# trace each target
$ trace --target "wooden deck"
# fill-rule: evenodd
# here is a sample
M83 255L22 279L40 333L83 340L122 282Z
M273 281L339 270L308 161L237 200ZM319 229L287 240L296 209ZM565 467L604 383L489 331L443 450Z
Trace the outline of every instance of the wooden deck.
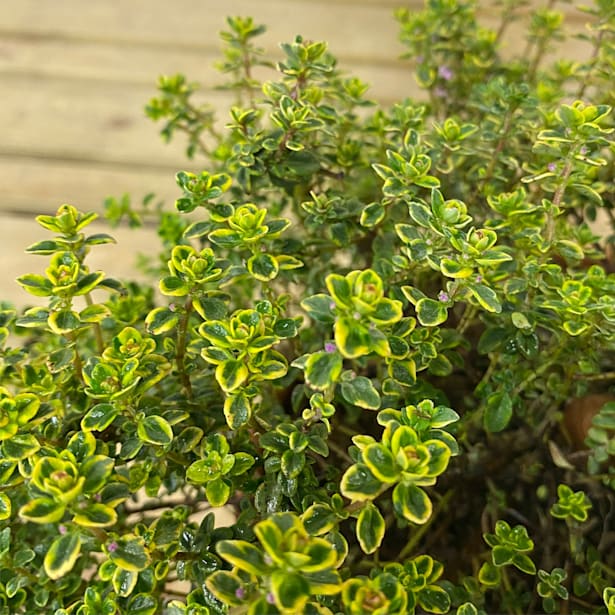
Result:
M298 33L315 40L327 40L343 68L372 84L371 97L388 103L416 91L408 65L397 59L403 48L397 41L398 27L391 14L400 0L176 0L1 0L0 5L0 226L4 241L0 253L0 297L22 304L31 300L13 281L18 274L43 268L40 258L23 254L22 249L43 236L32 218L35 214L52 212L64 201L85 209L101 210L104 197L128 192L137 200L152 191L171 205L177 194L173 176L178 169L189 167L183 156L184 143L162 144L157 127L144 117L143 107L154 93L157 75L181 72L204 84L204 96L221 110L230 100L214 87L221 79L212 67L220 52L218 32L225 27L225 15L251 15L269 28L261 44L275 56L279 42L291 40ZM146 233L119 233L120 248L99 248L98 264L110 274L121 275L132 269L135 252L153 250ZM571 27L582 28L578 13L569 19ZM486 9L483 17L488 24L492 17Z

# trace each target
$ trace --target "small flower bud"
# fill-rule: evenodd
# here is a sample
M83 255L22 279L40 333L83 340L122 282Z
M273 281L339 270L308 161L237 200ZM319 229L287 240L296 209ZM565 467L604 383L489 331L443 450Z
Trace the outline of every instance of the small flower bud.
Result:
M453 78L454 74L452 70L449 67L445 66L440 66L438 69L438 76L444 80L449 81Z

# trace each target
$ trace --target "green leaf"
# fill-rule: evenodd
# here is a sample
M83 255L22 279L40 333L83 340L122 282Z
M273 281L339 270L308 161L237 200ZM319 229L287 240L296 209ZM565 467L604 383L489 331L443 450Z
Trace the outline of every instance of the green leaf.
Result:
M432 504L425 491L415 485L410 484L400 483L395 488L392 496L393 506L397 515L417 524L423 524L428 521L432 513Z
M391 378L403 385L412 386L416 383L416 364L414 360L410 359L404 360L393 360L389 365L388 371Z
M128 597L134 589L138 580L138 572L121 568L117 568L114 572L112 578L112 584L113 588L118 595L122 597Z
M0 492L0 521L2 521L10 518L12 508L10 499L5 492Z
M273 573L271 577L271 589L276 603L284 612L302 613L307 602L311 594L310 586L306 578L301 573L290 573L280 570Z
M454 279L461 278L467 278L471 276L474 271L472 267L465 266L457 261L447 258L443 258L440 263L440 269L443 275Z
M242 452L238 452L234 454L235 461L233 466L228 473L231 476L236 476L240 475L244 473L250 468L254 465L255 461L254 457L247 453Z
M418 320L424 326L436 326L446 321L448 317L448 313L447 306L442 302L428 298L422 298L417 303L415 307Z
M26 253L44 255L50 255L54 253L63 249L61 245L57 242L52 240L44 240L35 243L29 246L25 251Z
M353 501L362 501L372 499L378 495L382 487L382 482L376 478L365 464L358 463L349 467L343 475L340 485L340 491L344 496Z
M97 233L90 235L86 238L85 242L87 246L98 245L113 244L117 243L115 239L110 235L106 233Z
M366 206L363 210L360 217L360 223L363 227L372 228L380 223L385 218L385 207L379 202L373 202Z
M469 602L465 602L457 608L456 615L478 615L478 609L473 604Z
M69 533L58 537L54 540L46 554L43 563L45 572L50 579L55 580L60 578L72 570L80 553L81 544L78 533Z
M247 269L254 278L260 281L267 282L276 278L279 272L279 266L275 257L266 253L260 253L249 258L247 262Z
M473 296L484 309L493 313L501 313L502 307L495 292L487 286L483 284L467 284L467 287Z
M309 355L305 364L305 376L306 380L311 387L317 390L324 390L334 385L339 378L343 366L342 356L337 352L320 351Z
M35 296L47 297L51 295L53 291L53 287L49 279L41 275L31 274L25 274L17 278L17 281L26 291Z
M101 322L102 320L110 315L110 311L105 305L99 304L94 304L88 306L82 310L79 314L79 320L83 323L94 323Z
M145 319L145 324L148 331L149 332L155 335L161 335L170 331L176 326L179 320L179 315L165 307L159 307L149 312Z
M567 334L571 336L575 337L587 331L590 327L589 323L576 320L566 320L562 325L562 327Z
M51 498L43 497L35 498L26 503L19 511L19 516L28 521L41 524L48 524L60 521L63 517L65 512L65 506L59 502Z
M269 569L264 559L263 552L255 546L246 541L240 540L222 540L217 543L217 549L218 555L239 569L259 577L266 575Z
M329 274L326 279L325 282L331 296L337 305L339 307L352 308L352 294L350 285L346 277L337 274Z
M501 580L501 573L498 567L497 567L491 562L484 562L481 567L478 574L478 579L480 583L489 587L496 587L500 584Z
M316 294L301 301L301 308L313 319L326 324L332 324L334 321L334 314L332 304L335 305L329 295L323 294Z
M85 480L82 486L82 491L87 494L98 492L104 485L108 477L112 474L114 467L114 459L103 455L95 455L93 456L88 456L82 464L80 468L80 474L84 476Z
M504 392L495 392L488 397L484 413L484 426L487 431L494 433L501 431L506 428L512 417L513 411L513 403L508 393Z
M386 483L391 483L396 482L399 477L400 473L396 463L392 452L387 447L380 443L374 443L367 446L363 451L363 460L365 464L376 478L380 481Z
M155 615L158 609L158 601L152 594L140 593L132 597L128 604L127 611L132 615Z
M276 321L273 327L273 334L279 338L285 339L294 337L298 334L298 329L296 320L291 318L285 319L280 319Z
M71 310L64 310L56 312L52 312L48 318L48 324L54 333L60 335L71 332L80 327L81 326L81 322L77 313Z
M237 231L229 229L218 229L209 233L208 237L211 242L220 247L225 248L232 248L240 245L242 242L241 234Z
M231 394L225 401L223 410L228 426L232 429L238 429L248 421L251 415L251 405L249 399L246 394L242 392Z
M299 452L291 450L285 450L281 459L281 469L283 474L289 478L293 478L298 477L305 465L306 461L306 457L304 452Z
M513 312L511 315L511 320L514 326L519 329L526 330L531 330L532 327L524 313L518 312Z
M214 571L206 580L206 586L216 598L225 604L232 605L240 605L242 601L237 597L242 587L242 582L238 575L228 571Z
M81 421L81 429L87 432L94 431L103 431L109 427L119 413L119 409L111 403L99 403L92 407L84 416Z
M372 350L372 342L370 332L365 326L353 318L341 317L336 321L334 329L335 335L335 341L340 352L346 358L355 358L369 354Z
M76 285L75 295L84 295L93 291L96 287L103 279L105 275L104 273L99 271L100 272L92 272L87 274L80 278Z
M216 367L215 376L218 383L225 392L231 392L244 384L249 375L248 369L243 360L234 359L230 359L221 363Z
M114 543L115 548L109 550L109 559L120 568L126 571L137 572L145 569L150 563L150 556L140 539L134 538L124 538Z
M450 597L446 590L436 585L430 585L420 591L417 597L419 605L427 612L439 614L444 614L449 612L451 605Z
M310 586L310 590L312 594L325 595L333 595L338 593L341 589L342 580L339 573L335 570L320 570L315 572L306 572L304 575ZM333 551L337 551L337 545L332 544ZM345 557L345 554L342 558L342 561Z
M74 515L73 522L84 527L108 527L114 525L117 521L117 514L114 509L106 505L99 503L91 503L86 508L80 509L78 513Z
M536 575L536 567L534 563L530 558L530 557L524 554L516 553L512 560L512 564L517 568L523 572L530 575Z
M370 379L363 376L357 376L351 380L342 382L341 387L341 391L342 395L347 402L353 405L363 408L373 410L379 409L381 402L380 395L373 385Z
M226 504L231 494L231 488L228 482L221 478L217 478L210 481L205 485L205 493L209 504L213 507L220 507Z
M604 603L607 608L608 615L615 615L615 587L605 587L602 595Z
M137 434L140 440L147 443L156 445L165 446L169 445L173 440L173 431L171 426L166 419L157 415L150 415L138 421L137 428Z
M159 285L160 292L166 296L174 296L181 297L187 295L191 289L188 286L183 280L176 276L166 276L160 280Z
M376 551L382 542L385 534L385 522L378 508L372 502L368 502L360 511L357 521L356 532L357 538L364 553L370 554Z
M492 561L495 566L500 567L512 563L515 553L514 549L512 547L497 545L492 549Z
M319 535L324 534L335 527L337 517L329 505L322 504L317 503L312 505L303 513L302 518L303 524L307 532L311 535Z
M223 299L215 297L204 297L206 298L193 299L193 304L196 310L204 320L217 320L225 318L227 314L227 307L226 303Z
M23 316L17 319L17 326L27 328L32 328L46 326L49 315L49 308L35 307L25 311Z
M6 460L13 461L20 461L29 457L31 457L40 449L40 445L36 437L30 434L19 433L9 439L4 441L0 445L0 452Z

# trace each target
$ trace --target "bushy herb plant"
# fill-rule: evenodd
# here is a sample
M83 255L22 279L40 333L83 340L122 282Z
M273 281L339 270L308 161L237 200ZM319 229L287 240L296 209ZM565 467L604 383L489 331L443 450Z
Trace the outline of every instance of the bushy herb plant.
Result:
M95 215L68 205L36 219L48 235L27 250L48 260L42 272L21 276L18 282L40 302L21 314L6 306L0 314L0 613L72 615L365 615L428 613L615 613L615 405L609 392L615 375L615 280L609 232L615 216L613 117L615 54L615 2L599 0L586 11L588 59L548 59L565 55L562 15L552 3L533 11L509 0L500 3L501 23L497 31L478 25L475 6L465 0L429 0L422 12L398 11L401 36L423 94L384 108L369 101L366 84L341 72L325 43L295 38L274 67L256 44L264 28L245 18L229 18L221 69L237 102L223 118L199 101L197 87L180 75L163 78L146 114L163 124L164 139L187 135L187 154L202 172L179 171L177 210L132 206L129 197L107 200L107 218L114 224L158 220L161 259L146 263L152 284L116 281L88 267L88 252L114 240L108 234L87 234ZM524 12L529 22L525 46L518 55L501 55L508 25ZM232 520L215 524L211 509L225 506ZM603 219L601 239L589 226Z

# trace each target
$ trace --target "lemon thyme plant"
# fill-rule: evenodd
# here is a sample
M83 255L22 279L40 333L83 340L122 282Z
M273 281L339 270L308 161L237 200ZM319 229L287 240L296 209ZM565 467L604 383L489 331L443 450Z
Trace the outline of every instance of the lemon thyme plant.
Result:
M21 314L5 305L0 313L0 613L71 615L382 615L427 613L615 613L615 364L615 282L612 246L615 196L614 118L615 3L606 0L583 9L588 60L565 59L563 18L554 1L534 10L508 0L499 3L500 26L493 30L478 24L475 5L465 0L429 0L422 11L398 10L401 38L423 94L386 107L369 101L366 84L341 72L325 43L298 38L281 46L283 57L275 66L257 46L264 28L247 18L229 18L221 69L236 103L219 119L183 75L163 77L146 113L161 124L163 138L187 137L187 155L201 172L178 171L176 211L110 197L105 215L112 224L157 220L161 260L145 264L152 284L113 280L89 268L88 252L114 240L107 234L87 234L94 216L68 204L36 219L48 234L27 249L49 263L17 280L38 302ZM519 55L502 55L508 25L516 18L527 19L525 47ZM225 506L231 520L216 523L211 509ZM599 238L589 224L602 224Z

